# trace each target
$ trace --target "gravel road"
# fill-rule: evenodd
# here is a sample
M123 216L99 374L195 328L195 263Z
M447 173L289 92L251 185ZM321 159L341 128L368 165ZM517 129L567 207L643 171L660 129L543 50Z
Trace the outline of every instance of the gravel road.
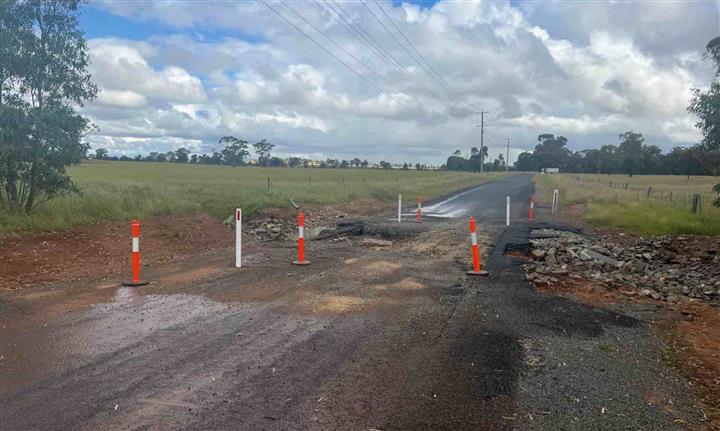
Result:
M308 242L308 256L314 264L300 268L288 265L294 251L291 243L269 243L247 254L247 267L239 271L228 267L233 251L200 257L189 267L170 266L156 273L152 285L138 289L117 287L114 283L82 283L24 294L0 296L0 413L2 430L100 429L277 430L300 429L337 430L512 429L549 430L684 429L697 420L686 384L663 364L663 345L638 315L584 306L569 299L536 293L525 281L519 259L505 256L504 249L522 247L532 230L523 220L532 188L531 175L517 175L426 203L427 223L431 230L386 246L362 247L356 238ZM466 225L469 214L479 221L481 242L489 251L489 279L467 279L469 247ZM514 225L505 230L505 198L512 196Z

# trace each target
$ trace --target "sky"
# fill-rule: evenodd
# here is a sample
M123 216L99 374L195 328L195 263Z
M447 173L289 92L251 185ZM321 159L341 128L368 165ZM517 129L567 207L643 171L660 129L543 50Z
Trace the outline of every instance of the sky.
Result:
M196 154L220 149L219 138L230 135L252 142L265 138L276 145L276 155L308 157L440 164L457 148L465 154L480 144L481 111L486 111L484 141L491 158L504 153L509 138L511 159L535 146L538 134L549 133L568 137L570 149L579 150L618 143L618 135L628 130L643 133L648 143L666 150L699 142L699 134L686 110L693 88L706 88L714 76L710 63L702 59L702 50L709 40L720 35L720 2L618 1L425 1L415 2L315 0L301 1L132 1L92 2L82 7L80 22L88 40L92 78L100 90L98 99L85 105L84 112L98 128L86 138L93 148L107 148L112 155L133 155L187 148Z

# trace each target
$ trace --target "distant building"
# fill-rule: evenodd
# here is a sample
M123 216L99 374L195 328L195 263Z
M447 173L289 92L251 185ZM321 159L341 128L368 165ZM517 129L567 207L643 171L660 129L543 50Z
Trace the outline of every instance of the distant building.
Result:
M560 169L558 168L543 168L543 173L552 174L556 174L560 173Z

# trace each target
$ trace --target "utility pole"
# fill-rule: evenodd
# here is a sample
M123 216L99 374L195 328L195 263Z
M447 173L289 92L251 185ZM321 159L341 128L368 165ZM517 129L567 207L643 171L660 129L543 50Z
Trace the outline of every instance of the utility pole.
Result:
M480 173L483 173L484 167L484 114L487 113L483 110L481 110L481 125L480 123L481 131L481 136L480 157L481 162L480 165Z
M506 160L506 172L510 171L509 170L509 155L510 143L510 139L508 136L507 141Z

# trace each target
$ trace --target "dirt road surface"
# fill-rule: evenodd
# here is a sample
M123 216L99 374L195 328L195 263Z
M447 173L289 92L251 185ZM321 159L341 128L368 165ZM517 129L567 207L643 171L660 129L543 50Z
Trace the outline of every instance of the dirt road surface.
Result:
M115 429L150 430L422 430L426 429L489 430L517 429L538 430L685 430L700 420L685 383L663 362L663 343L645 323L643 309L612 310L592 307L535 291L525 281L520 259L505 254L506 249L521 249L532 231L525 219L532 187L531 176L519 175L425 203L427 231L383 245L363 243L362 237L308 242L308 257L313 264L304 268L289 265L295 249L291 242L258 243L246 251L245 269L232 269L233 250L226 248L154 269L151 285L140 288L118 287L117 281L82 281L0 294L0 428L4 430ZM466 225L469 214L476 217L492 275L486 279L468 278L469 242ZM513 226L504 228L506 195L513 200ZM387 220L390 211L377 219Z

